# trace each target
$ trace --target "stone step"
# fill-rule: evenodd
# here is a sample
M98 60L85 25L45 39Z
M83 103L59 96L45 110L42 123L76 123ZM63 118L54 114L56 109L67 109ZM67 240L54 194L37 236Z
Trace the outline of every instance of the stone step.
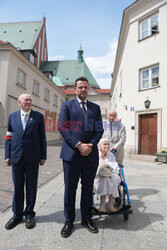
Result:
M151 155L143 155L139 154L137 155L129 155L129 158L135 160L141 160L146 161L153 162L157 161L157 156Z

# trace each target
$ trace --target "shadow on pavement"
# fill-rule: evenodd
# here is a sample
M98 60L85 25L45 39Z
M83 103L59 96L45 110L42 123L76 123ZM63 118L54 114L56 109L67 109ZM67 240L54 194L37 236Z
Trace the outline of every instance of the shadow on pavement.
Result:
M94 216L93 219L94 221L97 225L99 229L125 230L128 231L137 231L143 229L147 227L151 227L153 223L164 220L164 218L161 214L145 212L146 211L148 207L146 206L145 202L141 200L143 197L156 194L160 192L159 191L154 189L146 189L142 188L144 189L136 189L130 190L130 192L131 196L135 195L138 199L131 199L131 202L133 213L129 215L129 220L127 221L124 220L123 215L114 215ZM51 222L61 224L63 224L65 220L64 216L64 212L65 211L61 210L54 213L42 216L37 216L36 218L38 223L46 223ZM80 214L80 209L76 209L76 213L75 226L80 228L81 227L80 222L81 221ZM151 210L151 208L148 209Z
M129 189L129 192L131 196L133 195L138 196L139 199L141 199L146 196L158 194L156 193L159 193L159 190L147 188L143 188L141 189Z

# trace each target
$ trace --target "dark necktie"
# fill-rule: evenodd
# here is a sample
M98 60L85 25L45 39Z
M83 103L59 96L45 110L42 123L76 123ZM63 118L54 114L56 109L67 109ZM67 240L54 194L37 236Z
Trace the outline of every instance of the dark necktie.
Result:
M86 116L86 111L87 113L85 106L85 102L81 102L83 115L84 115L84 119Z
M112 130L113 128L112 127L113 123L111 121L110 126L110 130L111 136L112 138Z

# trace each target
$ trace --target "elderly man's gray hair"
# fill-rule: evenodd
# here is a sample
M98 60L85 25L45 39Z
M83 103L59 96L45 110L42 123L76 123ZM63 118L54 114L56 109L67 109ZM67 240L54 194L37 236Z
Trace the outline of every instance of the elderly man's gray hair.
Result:
M31 99L32 99L31 95L27 93L24 93L20 95L18 99L18 101L22 101L20 100L22 99L27 95L31 97Z

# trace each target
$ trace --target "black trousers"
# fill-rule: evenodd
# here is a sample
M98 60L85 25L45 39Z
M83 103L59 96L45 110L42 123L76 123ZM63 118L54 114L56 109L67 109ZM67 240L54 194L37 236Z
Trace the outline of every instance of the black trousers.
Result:
M87 159L87 157L85 157L79 156L76 162L63 161L64 177L65 188L64 199L64 215L67 221L73 222L75 219L75 206L76 192L78 185L79 178L81 178L81 183L82 187L81 192L81 200L80 204L81 214L82 219L85 220L90 219L92 216L92 202L93 188L94 180L96 173L98 165L98 158L96 161L92 162Z
M25 161L24 156L22 156L20 160L17 164L12 164L12 175L14 187L13 203L12 205L13 217L20 218L22 218L24 214L26 218L35 216L34 208L36 199L37 187L38 182L38 178L39 162L30 163ZM26 206L24 211L24 186L25 184L26 196Z

